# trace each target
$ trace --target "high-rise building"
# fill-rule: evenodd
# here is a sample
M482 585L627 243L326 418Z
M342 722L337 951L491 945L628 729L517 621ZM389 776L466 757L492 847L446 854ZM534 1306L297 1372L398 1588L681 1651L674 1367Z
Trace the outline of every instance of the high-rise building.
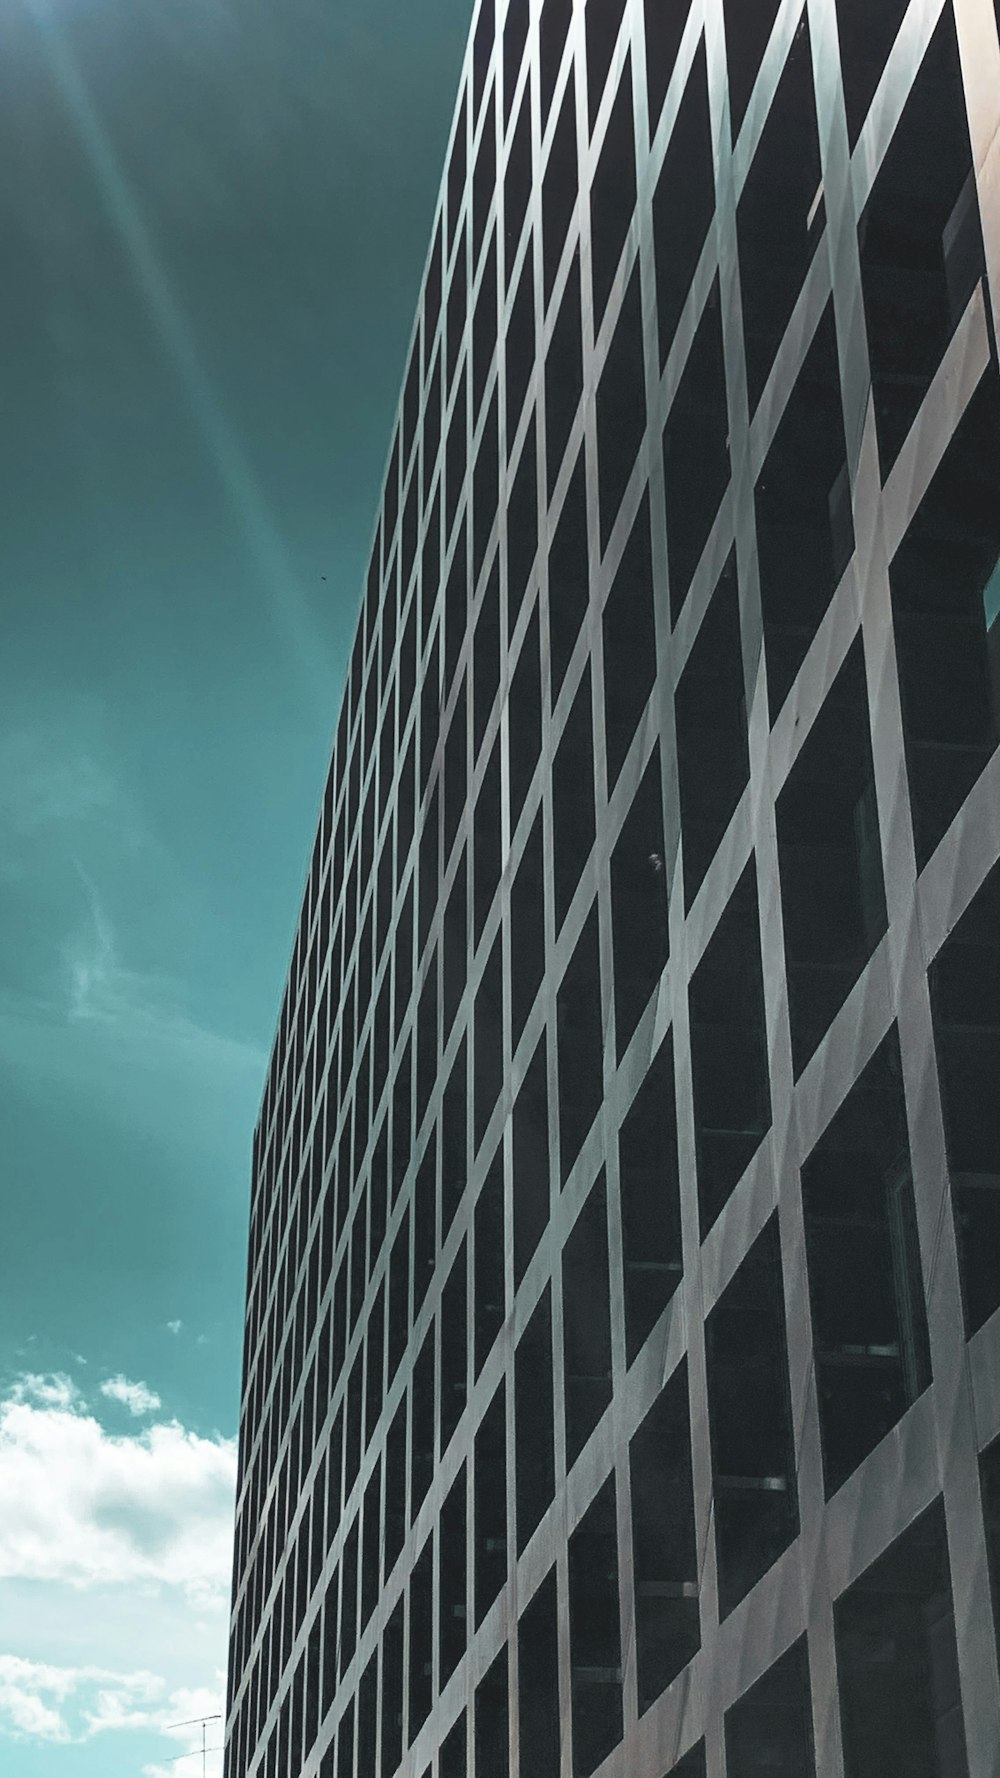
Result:
M496 0L480 0L473 25L319 831L255 1144L227 1740L229 1778L904 1778L995 1778L1000 1768L1000 474L1000 44L990 0Z

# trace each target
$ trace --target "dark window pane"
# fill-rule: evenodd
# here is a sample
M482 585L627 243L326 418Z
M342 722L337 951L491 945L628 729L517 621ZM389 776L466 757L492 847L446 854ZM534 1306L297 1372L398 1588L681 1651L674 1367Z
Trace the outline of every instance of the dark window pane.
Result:
M808 1654L804 1637L790 1648L725 1715L725 1740L728 1771L742 1778L814 1778L815 1770Z
M566 1448L567 1467L571 1467L612 1399L610 1285L606 1189L603 1173L589 1196L564 1247L562 1258Z
M751 411L756 407L822 232L825 216L808 23L801 20L738 203L737 220L748 388ZM760 6L746 6L743 0L731 0L727 29L739 13L756 22L760 17Z
M625 0L590 0L585 11L589 123L592 129L597 114L625 10Z
M862 282L881 461L884 474L895 460L956 325L983 270L983 248L953 10L945 6L859 223Z
M691 7L691 0L644 0L648 105L650 139L654 136Z
M971 1337L1000 1306L1000 1270L995 1261L1000 1248L1000 1076L1000 865L995 866L942 947L929 971L932 1014L955 1216L966 1330Z
M702 1234L712 1225L753 1156L771 1122L771 1109L755 872L752 858L691 979L689 997L699 1205Z
M895 1424L930 1381L930 1363L898 1044L895 1028L882 1043L802 1167L801 1175L820 1425L827 1495L832 1494Z
M546 305L550 296L566 239L570 218L576 203L578 181L574 86L571 80L566 89L550 149L542 186L544 293Z
M769 703L773 721L786 697L855 548L833 308L829 303L821 320L754 488Z
M718 283L716 279L697 330L667 419L663 441L671 615L676 621L728 485L730 473L726 387Z
M839 673L787 779L775 808L793 1055L797 1074L804 1068L886 930L887 922L863 654L859 637Z
M595 815L590 670L588 665L569 713L557 751L553 769L554 880L556 929L561 927L595 842Z
M537 766L541 745L541 678L538 611L536 607L529 621L510 683L508 736L509 748L511 824L516 827Z
M676 1291L683 1271L672 1037L667 1034L621 1126L618 1145L622 1231L623 1285L627 1363L632 1363Z
M661 977L668 955L667 901L659 753L657 748L649 761L611 857L611 894L617 1055L622 1057Z
M798 1534L797 1488L785 1339L784 1298L776 1216L772 1216L710 1314L705 1327L720 1613L727 1616Z
M547 431L548 487L550 496L556 481L582 394L583 374L579 271L579 256L572 265L545 362L545 398Z
M544 863L542 817L540 812L536 817L511 889L511 980L513 1045L516 1049L527 1018L541 985L545 964Z
M938 1500L834 1603L834 1623L846 1778L884 1778L891 1771L905 1772L908 1778L968 1778L948 1552L942 1506Z
M653 216L660 364L665 364L711 223L715 198L706 55L703 43L699 48L684 93L653 198ZM658 28L673 33L677 17L683 22L684 7L675 0L646 0L647 15L656 16ZM664 83L669 70L660 61L647 61L650 86L658 76Z
M779 8L780 0L754 0L754 4L747 4L747 0L725 0L724 9L727 61L729 71L730 105L733 141L738 134Z
M605 1483L569 1540L569 1595L573 1753L573 1772L580 1778L587 1778L619 1742L623 1734L621 1648L618 1585L618 1562L615 1485L613 1476Z
M735 555L731 553L704 617L677 686L675 709L683 855L685 905L689 907L703 880L749 780L748 735Z
M908 779L918 865L923 865L947 830L996 747L1000 731L1000 513L1000 378L991 364L964 413L889 569Z
M646 417L642 322L639 270L637 265L629 282L601 378L597 398L599 489L602 552L606 548L621 502L633 472L644 434Z
M612 107L591 188L591 242L596 333L599 329L632 219L636 198L636 185L631 68L628 63Z
M438 1545L439 1575L439 1637L441 1690L445 1686L465 1652L467 1640L466 1505L466 1471L464 1463L442 1507Z
M596 905L591 911L558 992L557 1015L559 1071L559 1108L561 1173L565 1182L597 1115L603 1094L603 1033L597 913Z
M554 1490L553 1397L550 1289L548 1285L517 1346L515 1357L515 1450L517 1551L522 1552L551 1502Z
M548 1223L550 1191L550 1159L547 1084L546 1044L544 1034L529 1065L515 1101L513 1132L514 1283L517 1287Z
M641 1715L696 1654L701 1642L691 1460L691 1445L686 1362L677 1369L633 1436L629 1447L639 1709Z
M474 1536L475 1558L475 1619L477 1628L507 1579L506 1541L506 1446L504 1388L501 1384L479 1427L475 1442L475 1515Z
M558 1613L556 1576L553 1568L520 1617L518 1628L519 1758L521 1778L551 1778L559 1771L561 1748L558 1654Z
M556 702L586 612L589 595L589 557L584 456L581 449L570 480L549 547L548 594L552 702Z

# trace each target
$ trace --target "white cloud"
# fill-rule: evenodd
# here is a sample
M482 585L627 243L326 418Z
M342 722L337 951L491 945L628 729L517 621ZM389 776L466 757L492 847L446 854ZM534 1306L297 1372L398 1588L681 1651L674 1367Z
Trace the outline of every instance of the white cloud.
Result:
M73 1380L63 1374L44 1375L36 1373L25 1373L10 1387L10 1400L16 1403L33 1402L44 1408L68 1409L74 1405L80 1397Z
M50 1700L61 1705L68 1689L64 1675L57 1669L8 1655L0 1655L0 1722L6 1730L16 1736L49 1741L66 1741L70 1739L69 1729L61 1713Z
M161 1421L118 1437L106 1431L70 1378L31 1372L18 1378L0 1399L0 1619L8 1638L0 1644L0 1742L13 1740L51 1746L81 1744L126 1732L149 1738L139 1754L147 1778L178 1778L185 1766L175 1756L201 1751L201 1732L189 1719L215 1715L223 1709L236 1461L235 1440L201 1437L174 1421ZM148 1386L115 1376L100 1391L125 1403L157 1400ZM207 1778L222 1778L221 1752L208 1754ZM209 1724L208 1746L221 1742L223 1724ZM14 1625L19 1647L10 1646Z
M175 1336L179 1335L182 1330L183 1324L180 1319L176 1319L167 1322L166 1327L168 1332Z
M201 1751L201 1731L197 1719L216 1717L223 1709L224 1675L216 1671L211 1685L169 1687L160 1675L144 1670L121 1672L96 1665L64 1666L0 1653L0 1734L15 1740L39 1741L51 1744L84 1743L112 1733L145 1731L182 1752ZM212 1750L205 1768L209 1778L220 1778L222 1721L207 1723L207 1739ZM154 1775L179 1772L175 1756L164 1764L147 1763L143 1772Z
M136 1707L160 1699L165 1688L157 1675L144 1672L120 1674L95 1666L69 1668L0 1653L0 1727L17 1737L59 1742L88 1738L106 1728L129 1726L126 1718L140 1715L144 1724L149 1718L149 1710L138 1711ZM96 1708L88 1710L80 1694L93 1694ZM70 1722L79 1711L81 1722Z
M132 1382L120 1374L101 1383L101 1395L126 1407L133 1416L138 1417L157 1410L161 1407L161 1398L145 1384L141 1382Z
M151 1595L163 1590L178 1591L195 1611L225 1612L230 1587L236 1440L201 1437L175 1422L161 1422L126 1436L110 1435L87 1410L67 1379L22 1378L0 1403L0 1579L58 1582L77 1590L96 1585L142 1590Z

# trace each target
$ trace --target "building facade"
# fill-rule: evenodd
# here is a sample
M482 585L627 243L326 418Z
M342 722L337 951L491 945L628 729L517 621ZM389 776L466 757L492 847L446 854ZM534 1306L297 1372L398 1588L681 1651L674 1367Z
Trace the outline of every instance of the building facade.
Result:
M324 805L255 1145L227 1735L228 1778L951 1778L1000 1775L1000 622L1000 48L995 0L586 0L480 0L472 30Z

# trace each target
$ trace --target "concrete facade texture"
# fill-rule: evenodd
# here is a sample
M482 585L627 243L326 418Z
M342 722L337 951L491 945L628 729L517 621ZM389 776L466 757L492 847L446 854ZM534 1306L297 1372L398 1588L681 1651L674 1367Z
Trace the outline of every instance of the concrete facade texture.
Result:
M502 0L480 0L472 30L323 810L255 1143L227 1732L228 1778L896 1778L1000 1776L1000 443L1000 48L995 0Z

